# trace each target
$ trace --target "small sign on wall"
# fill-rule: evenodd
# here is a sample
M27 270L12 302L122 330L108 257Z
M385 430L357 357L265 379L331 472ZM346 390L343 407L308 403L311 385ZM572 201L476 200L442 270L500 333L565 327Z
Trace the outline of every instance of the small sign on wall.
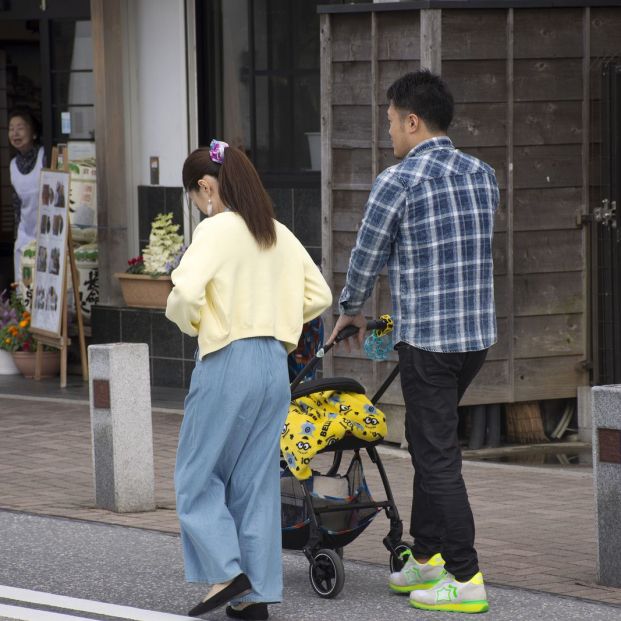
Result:
M159 156L150 156L150 185L159 185Z
M67 135L71 133L71 112L61 112L61 133Z

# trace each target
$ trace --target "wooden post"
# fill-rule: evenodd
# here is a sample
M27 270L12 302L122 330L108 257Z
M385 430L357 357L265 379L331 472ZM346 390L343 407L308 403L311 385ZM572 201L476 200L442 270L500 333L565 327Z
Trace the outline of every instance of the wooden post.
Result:
M507 167L506 172L506 209L507 213L506 236L506 285L508 362L508 374L510 401L515 401L514 338L515 319L514 298L513 225L514 197L514 9L510 7L507 11L506 95L507 99L506 148Z
M95 84L95 133L97 137L97 177L100 304L117 304L123 302L119 284L111 274L124 271L128 244L127 179L125 111L126 87L126 65L121 0L90 0L93 46L93 72Z
M420 12L420 66L437 74L441 74L442 44L442 9L422 9Z
M585 340L586 359L590 359L593 371L592 376L596 381L599 376L599 357L596 353L596 346L598 338L598 296L594 295L594 290L597 286L597 267L598 263L595 244L592 237L597 234L596 227L592 226L583 231L583 255L587 260L587 266L590 262L590 269L583 270L583 332ZM590 7L585 7L583 14L582 102L582 214L588 214L590 210L590 194L589 190L590 182L590 131L591 115L590 92L591 18Z
M320 63L321 139L321 187L322 221L322 268L324 277L332 290L333 288L333 259L332 236L332 43L330 14L321 14L320 19L320 40L321 54ZM332 309L325 314L325 334L329 335L333 329L334 321ZM328 356L324 361L324 371L326 375L333 375L333 356Z

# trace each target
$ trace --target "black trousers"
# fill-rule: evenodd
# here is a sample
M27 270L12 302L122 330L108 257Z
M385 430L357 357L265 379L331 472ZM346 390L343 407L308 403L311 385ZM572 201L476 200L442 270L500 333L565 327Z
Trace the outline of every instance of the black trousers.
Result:
M410 532L414 539L414 556L431 556L442 551L446 570L461 581L467 581L479 571L477 554L474 547L475 531L474 521L461 471L462 461L458 437L458 404L467 388L479 371L487 355L487 350L462 353L438 353L422 350L401 342L398 347L401 383L406 407L406 437L414 468L413 497Z

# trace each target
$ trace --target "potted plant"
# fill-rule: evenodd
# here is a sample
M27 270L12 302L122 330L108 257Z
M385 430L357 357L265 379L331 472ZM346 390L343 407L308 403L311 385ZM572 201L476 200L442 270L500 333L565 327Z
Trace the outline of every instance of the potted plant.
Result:
M116 273L115 277L119 280L125 302L129 307L156 308L165 308L167 299L172 287L170 274L177 266L186 248L183 243L183 238L178 232L180 226L172 223L173 213L159 214L153 221L148 245L141 256L128 260L128 270L124 273Z
M31 316L22 299L18 294L14 285L12 290L9 294L6 290L0 296L0 347L4 352L9 352L17 369L26 377L34 377L35 371L36 341L30 330L30 324ZM44 350L42 354L41 377L52 377L58 374L60 366L60 352L56 350Z

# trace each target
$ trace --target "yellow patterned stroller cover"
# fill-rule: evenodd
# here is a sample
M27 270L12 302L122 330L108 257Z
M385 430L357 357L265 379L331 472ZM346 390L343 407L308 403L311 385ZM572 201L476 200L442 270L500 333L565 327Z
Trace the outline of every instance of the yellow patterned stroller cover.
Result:
M387 431L385 415L371 403L365 395L331 390L325 390L292 401L282 433L280 445L282 454L288 465L290 471L299 481L312 477L310 463L314 455L348 435L371 442L385 438Z

